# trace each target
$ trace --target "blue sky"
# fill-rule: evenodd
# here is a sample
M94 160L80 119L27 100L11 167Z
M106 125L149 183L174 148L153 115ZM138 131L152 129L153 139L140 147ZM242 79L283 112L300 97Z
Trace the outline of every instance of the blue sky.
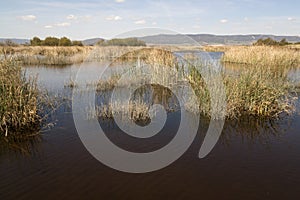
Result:
M45 0L10 0L1 2L0 13L0 38L31 38L35 36L43 38L47 36L54 36L59 37L66 36L72 39L83 39L97 37L110 38L127 31L148 27L155 27L172 30L179 33L200 33L223 34L255 34L300 35L300 0L283 1L273 0L266 0L262 1L258 0L210 0L206 1L198 0L167 0L165 1L153 0L140 1L136 0L104 0L100 1L92 0L88 1L78 0L55 1Z

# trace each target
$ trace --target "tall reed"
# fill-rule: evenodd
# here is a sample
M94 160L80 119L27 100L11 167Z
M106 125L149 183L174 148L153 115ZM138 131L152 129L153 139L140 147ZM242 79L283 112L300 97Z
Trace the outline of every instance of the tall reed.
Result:
M270 67L270 66L278 68L278 67L283 68L300 67L300 52L299 50L286 47L261 46L245 46L241 47L237 45L236 47L232 47L227 50L222 58L222 62L233 63L255 65L262 67Z
M42 119L39 114L40 110L39 109L39 96L40 94L37 85L36 78L26 78L19 65L14 61L10 60L1 60L0 63L0 129L0 136L6 136L26 132L29 130L36 129L39 125Z

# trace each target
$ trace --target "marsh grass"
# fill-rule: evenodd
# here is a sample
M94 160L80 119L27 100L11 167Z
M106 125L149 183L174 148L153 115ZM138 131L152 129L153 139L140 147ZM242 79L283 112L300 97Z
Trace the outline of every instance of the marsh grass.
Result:
M86 57L92 49L92 47L42 47L36 46L38 47L17 47L13 49L13 53L11 55L14 59L19 61L21 63L27 65L65 65L83 62Z
M261 118L277 118L285 114L290 114L294 112L295 107L294 103L297 96L293 94L294 86L289 81L287 77L289 70L279 65L264 65L259 64L250 66L245 64L240 66L240 68L235 75L228 74L223 70L218 71L223 83L226 95L226 107L222 107L221 102L217 99L214 103L217 105L212 105L211 96L217 97L221 95L221 89L217 82L219 81L211 69L214 65L208 62L206 63L198 59L194 56L189 55L188 57L192 57L190 64L181 66L177 63L171 67L177 71L177 75L182 77L182 81L190 83L197 97L197 102L194 100L187 100L184 105L187 110L191 112L196 112L195 105L199 105L200 114L212 118L217 119L220 113L225 113L225 117L229 119L239 118L245 116L251 116ZM115 87L122 74L114 75L107 79L99 81L97 87L97 92L110 91ZM151 80L159 83L163 80L166 84L171 80L166 80L169 76L163 72L164 66L156 65L151 68ZM134 78L141 79L141 77L135 77L117 85L124 87L129 87L139 82ZM99 113L105 113L101 117L111 118L112 116L109 111L112 106L106 105ZM200 72L204 69L207 69L207 82L204 81L204 78ZM207 83L213 89L209 92ZM175 79L175 84L182 84ZM141 109L145 113L148 109ZM122 108L123 105L116 106ZM166 71L169 69L165 67ZM144 113L142 116L146 116Z
M116 115L120 115L122 119L129 116L130 119L134 121L141 121L146 122L150 121L149 109L149 105L144 102L130 101L129 104L124 104L119 102L115 102L112 104L105 104L95 107L96 112L91 115L92 112L89 112L88 119L92 118L97 117L101 119L113 119L115 114Z
M287 47L259 46L235 46L237 47L232 47L225 51L225 53L222 58L222 62L228 63L232 63L245 64L253 66L254 65L258 66L262 68L267 67L272 67L277 70L281 68L288 69L295 67L300 67L300 52L299 50Z
M173 53L171 51L163 49L155 48L150 48L142 48L126 53L114 60L114 62L118 63L121 62L127 62L132 61L130 62L142 61L147 64L152 66L156 66L158 65L163 66L167 66L171 67L174 66L175 62L175 57Z
M2 60L0 63L0 94L1 92L0 101L0 130L1 136L17 136L24 135L29 132L31 135L39 129L41 124L47 115L47 111L51 111L53 105L50 98L47 94L40 91L37 86L37 77L32 77L26 78L25 74L22 72L21 68L15 61L11 60ZM45 107L48 106L49 110Z
M293 85L287 80L285 72L278 73L272 68L267 67L263 68L258 66L247 67L239 72L239 76L224 76L224 83L226 87L227 103L227 115L233 118L235 118L247 115L268 118L278 118L282 114L291 114L295 108L294 104L296 97L293 93Z

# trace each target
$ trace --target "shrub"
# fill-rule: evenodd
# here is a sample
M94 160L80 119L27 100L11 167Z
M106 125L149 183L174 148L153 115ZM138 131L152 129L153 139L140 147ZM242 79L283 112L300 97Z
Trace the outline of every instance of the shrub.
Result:
M97 44L101 46L146 46L145 42L137 39L138 38L126 38L124 39L113 39L104 41L104 40L99 41Z

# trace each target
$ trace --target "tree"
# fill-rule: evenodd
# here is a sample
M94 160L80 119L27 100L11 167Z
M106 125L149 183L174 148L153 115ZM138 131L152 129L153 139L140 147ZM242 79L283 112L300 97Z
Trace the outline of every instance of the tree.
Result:
M270 46L282 46L290 44L285 38L283 39L279 42L271 38L265 38L267 39L262 39L256 40L258 41L253 44L254 45L259 46L263 45Z
M66 37L61 37L63 38L60 38L59 42L59 46L71 46L72 44L72 43L70 39Z
M40 46L42 44L42 40L41 39L37 37L32 37L34 38L30 40L30 45L35 46Z
M82 42L80 41L73 41L72 44L72 46L83 46Z
M285 38L283 39L279 42L280 47L281 46L288 45L290 43L288 42L287 41Z
M143 41L139 40L136 38L127 38L121 39L115 38L117 39L113 39L105 41L103 40L98 42L97 44L101 46L146 46L146 43Z
M57 38L53 37L49 37L45 38L45 39L42 44L46 46L58 46L59 45L59 41L61 41Z

